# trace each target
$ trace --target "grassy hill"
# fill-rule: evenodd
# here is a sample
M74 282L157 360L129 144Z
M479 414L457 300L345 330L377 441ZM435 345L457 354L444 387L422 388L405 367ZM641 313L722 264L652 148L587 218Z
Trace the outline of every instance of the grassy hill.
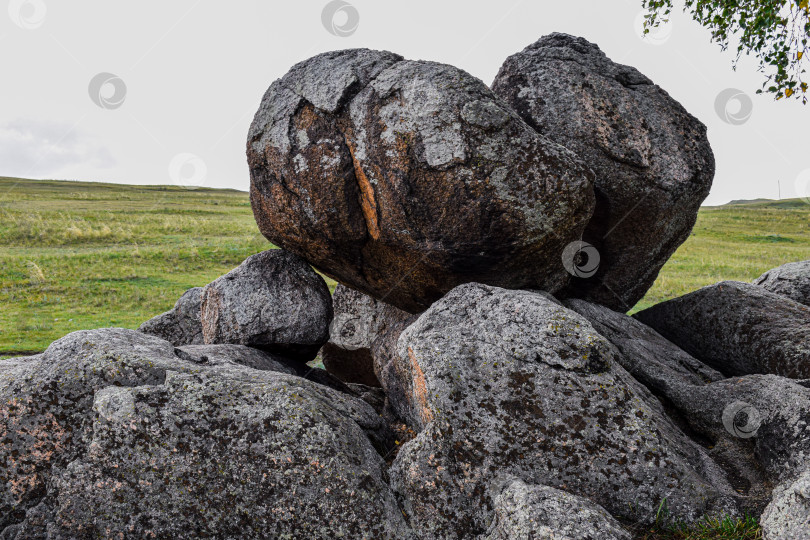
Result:
M232 190L190 189L166 186L135 186L57 181L37 181L0 178L0 356L43 350L50 342L74 330L110 326L135 328L143 321L171 307L180 294L189 287L203 285L239 264L244 258L271 246L259 233L252 216L247 193ZM666 265L653 288L635 309L639 309L724 279L751 280L764 271L785 262L810 258L810 205L798 200L782 201L758 201L702 209L693 234Z

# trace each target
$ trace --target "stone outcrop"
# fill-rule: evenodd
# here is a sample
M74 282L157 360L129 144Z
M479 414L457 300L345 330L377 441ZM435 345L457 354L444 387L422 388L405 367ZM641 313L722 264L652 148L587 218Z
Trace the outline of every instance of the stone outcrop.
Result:
M491 520L495 486L504 475L561 489L600 503L617 518L651 524L665 498L671 517L691 522L707 512L736 513L736 496L721 469L666 416L657 400L617 363L617 352L584 318L536 293L469 284L457 287L405 329L397 340L395 361L407 379L399 383L406 393L405 408L397 411L419 434L399 451L390 475L412 525L430 538L471 538L484 533Z
M273 360L242 346L195 346L184 354L164 340L129 330L108 329L73 333L51 345L45 353L0 372L0 432L5 443L0 446L0 526L3 538L69 538L108 536L123 533L136 537L300 537L323 538L346 537L407 538L411 534L388 484L382 453L390 434L381 418L363 401L272 368Z

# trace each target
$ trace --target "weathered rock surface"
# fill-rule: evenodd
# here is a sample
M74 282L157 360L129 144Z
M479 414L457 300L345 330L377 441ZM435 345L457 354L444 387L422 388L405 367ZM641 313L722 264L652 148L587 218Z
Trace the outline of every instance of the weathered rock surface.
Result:
M808 531L810 531L810 467L801 474L779 485L774 491L774 499L762 515L760 521L764 540L804 540L808 538Z
M389 418L397 418L401 420L398 411L408 410L408 403L409 395L403 385L408 379L407 367L396 361L397 353L397 342L402 332L411 324L417 320L418 315L411 315L406 319L400 320L390 326L376 338L372 344L371 351L375 374L385 392L385 416Z
M755 280L754 284L763 287L771 292L785 296L805 305L810 306L810 260L798 262L789 263L770 270Z
M654 391L666 394L673 382L678 385L690 384L697 385L721 380L725 377L719 372L704 364L664 338L654 330L633 318L605 307L578 299L569 299L564 302L565 306L586 318L598 333L615 345L621 354L617 356L617 361L635 378Z
M609 309L579 300L568 300L565 304L587 318L598 332L609 339L621 352L618 361L639 380L667 401L669 412L688 425L690 432L705 439L709 454L727 470L735 489L746 497L745 503L752 512L759 512L769 500L771 486L802 469L810 455L810 390L800 381L772 375L754 375L726 378L678 348L638 321Z
M613 517L600 506L588 500L551 487L536 485L529 485L519 480L513 480L495 500L494 509L495 518L485 538L487 540L630 540L630 536Z
M650 524L664 498L673 518L690 521L713 511L736 513L735 496L722 471L662 413L657 401L616 362L617 351L583 318L536 293L469 284L457 287L404 330L398 339L396 360L408 378L401 385L406 389L408 408L398 411L420 434L401 449L391 469L392 485L399 494L412 526L433 538L470 538L485 532L493 519L494 488L506 475L531 483L555 487L603 504L614 516Z
M810 457L810 389L791 379L773 375L749 375L741 377L734 377L702 386L671 384L666 396L681 413L694 430L708 437L716 445L723 441L736 444L738 454L748 454L747 461L755 461L763 470L766 479L779 480L802 469ZM744 465L739 462L732 465Z
M598 271L590 277L575 279L565 294L586 299L624 312L630 309L652 285L660 269L680 244L686 240L695 222L699 206L708 194L714 174L715 164L704 126L663 90L634 68L614 63L594 44L582 38L556 33L544 37L506 60L492 84L492 89L541 134L577 153L596 173L596 208L583 239L597 248L600 263Z
M249 347L241 345L229 344L219 344L217 345L189 345L176 348L174 352L180 359L202 365L212 366L233 364L236 358L240 365L259 370L272 371L293 375L297 374L296 364L284 358Z
M333 303L334 317L330 326L330 340L321 350L321 358L326 370L344 382L379 387L380 383L375 373L371 347L375 339L389 327L399 321L411 317L408 313L339 283L332 297Z
M251 202L260 231L273 243L298 254L334 279L411 313L420 312L460 282L479 281L512 288L539 288L553 292L564 286L569 276L560 259L566 245L579 238L594 209L593 172L573 153L537 133L480 81L458 68L430 62L407 61L392 53L362 49L324 53L294 66L286 76L270 85L249 131L247 150L251 176Z
M331 296L325 281L300 257L282 250L269 250L250 257L234 270L208 284L202 291L201 312L204 342L208 344L234 343L252 346L288 357L308 361L315 357L319 349L328 339L328 330L333 314Z
M184 292L172 309L145 322L139 327L138 331L159 337L168 341L177 346L203 343L202 323L200 313L201 294L203 289L199 287L194 287Z
M239 365L244 357L248 365L272 365L273 359L260 360L261 353L238 345L184 348L183 353L164 340L126 329L75 332L52 344L46 352L0 373L0 438L0 531L3 538L72 538L109 536L122 532L133 537L304 537L321 538L348 537L401 538L410 534L386 480L385 464L373 444L389 437L383 421L369 405L357 399L291 375Z
M810 307L750 284L731 281L725 281L654 306L633 316L698 359L727 375L762 374L775 374L793 378L810 378Z

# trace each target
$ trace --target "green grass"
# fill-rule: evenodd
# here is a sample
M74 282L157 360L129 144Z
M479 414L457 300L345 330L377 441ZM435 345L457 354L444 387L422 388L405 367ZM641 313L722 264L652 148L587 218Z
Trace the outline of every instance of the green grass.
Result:
M691 236L676 252L664 267L654 285L643 299L634 307L633 312L666 300L723 280L751 281L769 269L790 262L810 259L810 204L795 199L779 201L763 201L702 208Z
M77 182L33 181L0 178L0 350L0 354L42 350L52 341L74 330L110 326L134 328L146 319L169 308L184 289L206 283L238 265L245 257L270 247L255 225L246 193L231 190L189 189L160 186L141 187Z
M742 518L705 518L695 525L687 526L682 524L657 527L648 532L635 533L638 540L762 540L761 530L756 519L749 516Z
M110 326L136 328L141 322L171 307L184 289L205 284L236 266L249 255L272 247L259 233L252 216L247 193L231 190L192 189L164 186L130 186L110 184L24 180L0 178L0 356L44 350L50 342L74 330ZM773 266L810 257L810 206L800 201L764 202L702 209L694 233L665 266L654 287L635 309L639 309L724 279L749 281Z

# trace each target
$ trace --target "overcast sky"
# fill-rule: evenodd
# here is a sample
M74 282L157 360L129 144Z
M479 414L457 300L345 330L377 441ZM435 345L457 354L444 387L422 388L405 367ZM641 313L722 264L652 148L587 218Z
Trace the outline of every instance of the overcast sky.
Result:
M343 6L319 0L217 2L213 0L114 2L107 0L7 0L8 14L0 13L0 175L149 184L198 184L247 190L249 178L244 149L247 130L265 89L295 63L323 51L361 47L391 50L411 59L432 60L456 65L490 84L504 59L549 32L560 31L594 40L614 61L636 66L706 124L717 161L717 171L708 204L721 204L733 199L777 198L780 186L782 198L810 195L810 158L805 131L810 127L810 108L794 101L774 102L771 97L754 95L762 80L753 60L743 60L735 73L731 68L732 54L709 42L709 32L680 13L659 34L642 40L640 26L641 0L506 0L499 2L440 0L352 0ZM739 94L727 88L744 92L716 111L716 99Z

